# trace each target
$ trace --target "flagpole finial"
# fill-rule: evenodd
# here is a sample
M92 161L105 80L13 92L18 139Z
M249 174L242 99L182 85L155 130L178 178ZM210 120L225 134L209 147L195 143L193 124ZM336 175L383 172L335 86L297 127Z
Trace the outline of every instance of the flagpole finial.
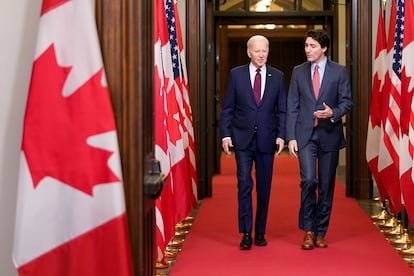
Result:
M382 7L381 5L382 10L386 10L387 0L382 0Z

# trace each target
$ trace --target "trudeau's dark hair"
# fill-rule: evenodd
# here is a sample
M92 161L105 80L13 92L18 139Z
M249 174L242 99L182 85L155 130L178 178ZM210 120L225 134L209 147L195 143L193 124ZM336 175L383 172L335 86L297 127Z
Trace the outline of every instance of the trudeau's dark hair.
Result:
M328 34L325 30L321 30L319 29L317 30L308 30L306 34L305 39L306 41L306 38L310 37L315 40L318 41L322 48L325 47L327 47L326 53L328 52L330 45L330 38Z

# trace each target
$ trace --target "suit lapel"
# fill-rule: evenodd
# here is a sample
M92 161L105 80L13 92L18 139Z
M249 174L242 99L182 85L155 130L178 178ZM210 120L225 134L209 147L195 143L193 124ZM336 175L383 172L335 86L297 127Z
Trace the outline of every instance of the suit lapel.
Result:
M273 79L272 78L272 73L269 67L270 66L266 66L266 75L265 86L264 93L262 99L262 100L266 97L268 88Z
M245 87L249 87L249 89L248 90L250 95L248 96L251 98L251 102L255 105L256 105L252 84L252 81L250 75L249 68L249 64L247 64L244 69L245 71L246 72L242 75L246 76L247 74L247 78L243 78L243 81L246 82L245 85Z
M325 69L321 83L319 95L319 98L323 95L325 91L325 87L327 82L330 77L331 72L330 67L329 59L328 59L325 66Z

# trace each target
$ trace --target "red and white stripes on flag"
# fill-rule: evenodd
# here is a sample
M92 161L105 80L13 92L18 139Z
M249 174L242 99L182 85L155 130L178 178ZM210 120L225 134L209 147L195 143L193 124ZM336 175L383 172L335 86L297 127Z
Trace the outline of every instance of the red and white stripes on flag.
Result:
M18 189L17 209L13 253L13 259L19 275L132 275L132 270L120 159L115 123L107 86L96 28L94 0L43 0L38 36L24 122Z
M176 224L183 221L190 214L197 203L197 176L196 172L194 138L191 109L188 90L184 51L179 21L177 5L170 0L155 0L154 5L154 48L155 110L155 156L161 163L161 170L167 177L161 195L156 201L157 247L158 261L162 262L164 258L164 253L166 246L173 238Z
M402 54L401 87L402 100L401 115L402 147L400 160L401 182L401 188L405 206L408 216L411 222L414 222L414 171L412 170L414 157L414 103L413 99L414 79L414 29L411 27L414 26L414 9L412 0L405 0L405 12L404 16L405 20L405 26L410 26L404 29L404 36Z
M170 57L170 53L168 47L162 46L168 43L168 30L163 26L166 26L165 11L163 1L159 0L154 1L154 91L154 103L155 117L154 121L155 143L155 156L160 162L162 173L166 176L163 188L159 198L156 201L155 211L156 217L156 235L157 259L160 263L164 261L164 254L166 246L170 240L174 237L175 229L175 212L173 196L173 180L171 172L171 164L169 148L169 138L167 108L167 99L166 82L168 81L164 75L163 63L169 60L163 61L164 57Z
M178 100L183 118L185 147L187 163L190 174L191 186L191 198L192 206L196 208L198 198L197 185L198 179L196 167L195 146L195 140L193 126L192 112L189 94L186 61L180 21L177 4L177 0L174 0L174 14L176 29L176 37L179 55L177 62L180 69L175 79L179 89L181 92L182 99Z
M378 22L375 57L373 72L372 93L369 120L367 129L366 156L367 162L378 189L381 200L382 201L388 198L388 194L378 170L378 162L380 146L382 142L381 138L383 137L383 127L381 118L381 114L383 106L383 95L382 91L385 80L385 76L387 73L387 65L386 61L387 49L384 15L384 10L380 7L378 15Z
M388 36L387 59L388 73L386 74L385 81L382 91L383 107L382 112L383 135L380 147L378 161L378 170L388 194L389 200L390 211L396 213L402 210L401 193L399 176L400 126L401 87L401 83L399 75L399 71L401 60L401 47L400 43L401 35L401 22L400 18L401 12L401 1L398 0L398 13L395 1L392 1Z

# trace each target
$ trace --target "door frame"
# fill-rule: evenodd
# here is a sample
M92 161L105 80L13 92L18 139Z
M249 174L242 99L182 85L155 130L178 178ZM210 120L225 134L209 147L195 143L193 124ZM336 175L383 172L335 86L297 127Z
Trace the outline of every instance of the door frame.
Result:
M290 18L282 17L276 15L273 17L268 17L264 23L263 18L248 18L236 20L227 18L218 18L215 24L215 51L214 66L216 69L213 76L215 85L214 91L215 104L212 108L216 123L215 134L215 143L216 147L214 149L216 158L215 161L217 165L215 173L220 173L220 157L222 153L220 136L219 131L219 119L222 101L224 98L227 81L230 69L228 58L222 57L228 57L231 50L228 46L230 38L240 38L246 41L249 37L258 33L262 34L270 39L275 38L303 38L307 29L322 25L327 30L331 37L331 48L330 50L333 61L337 58L336 42L338 39L336 36L337 32L333 32L336 22L334 16L325 16L308 18L308 16ZM294 22L298 25L307 25L306 29L283 28L268 30L270 29L262 29L258 30L253 28L227 28L228 25L251 25L268 23L285 25Z

